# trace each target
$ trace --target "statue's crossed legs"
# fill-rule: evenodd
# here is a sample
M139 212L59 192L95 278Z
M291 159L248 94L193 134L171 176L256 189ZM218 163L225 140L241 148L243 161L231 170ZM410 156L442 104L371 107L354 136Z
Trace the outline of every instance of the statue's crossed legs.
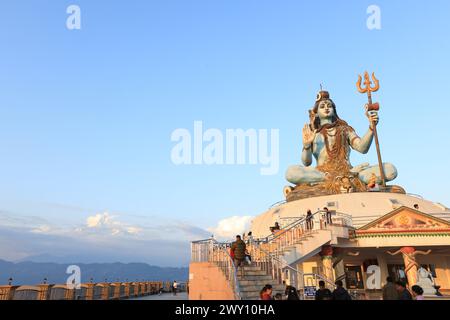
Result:
M326 178L326 174L313 167L306 167L299 165L294 165L289 167L286 173L286 179L293 184L297 185L302 184L313 184L317 183L324 182ZM377 183L381 184L381 177L380 170L378 165L370 166L367 162L351 169L351 172L358 173L358 177L363 183L368 184L373 174L377 177ZM397 170L393 164L389 163L383 163L383 167L385 175L386 182L394 180L397 176Z

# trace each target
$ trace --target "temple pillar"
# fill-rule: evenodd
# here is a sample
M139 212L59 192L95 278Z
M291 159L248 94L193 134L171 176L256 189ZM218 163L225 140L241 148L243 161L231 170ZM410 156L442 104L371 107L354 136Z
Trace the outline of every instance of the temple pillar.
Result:
M343 282L344 287L346 287L346 275L344 261L345 252L346 251L341 248L337 247L333 248L333 270L334 268L335 281L339 280Z
M346 274L345 269L344 262L343 258L336 263L334 265L334 269L336 277L336 281L340 279L343 283L344 287L346 287Z
M323 273L326 279L332 282L334 282L333 261L333 247L329 245L323 245L320 254L322 262L323 272Z
M405 272L408 280L409 286L410 286L414 285L417 281L417 276L418 264L415 257L414 252L416 251L414 247L404 247L400 249L402 250L401 251L404 262L405 268Z
M416 254L428 255L432 250L425 251L421 251L417 250L413 247L403 247L394 253L388 252L389 254L394 255L401 253L404 261L405 267L405 271L409 285L411 286L416 284L418 278L417 276L418 266L419 266L416 260Z
M296 265L297 273L297 289L304 288L304 286L305 286L303 273L304 273L303 267L303 263L299 263Z
M382 288L386 283L386 278L388 277L389 273L388 271L386 259L384 255L382 254L377 254L376 256L378 263L379 268L380 266L380 274L381 281L380 283Z

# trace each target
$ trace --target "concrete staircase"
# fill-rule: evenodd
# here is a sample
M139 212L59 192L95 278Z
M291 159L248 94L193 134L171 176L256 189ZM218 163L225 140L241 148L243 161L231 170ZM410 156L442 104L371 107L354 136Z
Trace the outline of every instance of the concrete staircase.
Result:
M312 256L318 253L323 245L328 244L333 241L333 235L331 230L315 230L306 234L293 244L292 245L283 247L281 251L279 256L289 265L293 265L302 261L306 260Z
M256 264L247 265L240 267L237 273L237 280L239 284L240 293L242 300L258 300L261 289L267 284L272 285L273 291L273 296L278 293L284 294L286 288L285 285L279 283L278 279L283 277L279 271L289 267L296 272L293 266L299 263L306 260L320 252L323 246L329 244L333 245L338 243L338 239L349 239L349 230L347 226L335 224L322 228L320 223L315 223L316 228L307 232L301 224L294 225L292 228L287 228L284 232L276 236L264 243L256 245L253 249L260 254L253 255L255 258L266 259L270 256L272 267L276 265L274 269L277 274L277 280L272 277L271 271L267 272L263 270Z
M263 287L268 284L272 285L273 289L273 296L278 293L284 294L285 290L285 286L276 282L272 277L259 267L253 264L251 265L247 265L239 268L237 275L241 293L241 298L244 300L256 300L260 299L260 292Z
M328 244L338 244L338 238L348 239L348 228L343 226L333 225L335 226L330 226L326 229L316 229L306 233L292 244L288 245L282 246L280 251L277 252L279 258L289 265L294 265L306 260L320 252L322 246Z

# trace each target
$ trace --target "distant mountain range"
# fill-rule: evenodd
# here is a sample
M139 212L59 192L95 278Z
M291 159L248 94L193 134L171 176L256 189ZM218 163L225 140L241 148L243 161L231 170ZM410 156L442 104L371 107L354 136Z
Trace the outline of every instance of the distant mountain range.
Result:
M81 282L90 282L91 278L96 282L102 282L106 280L109 282L119 281L154 280L171 281L176 280L180 282L185 282L188 278L188 267L178 268L153 266L143 263L72 263L36 262L26 261L14 263L0 259L0 285L8 283L8 279L12 277L14 285L32 285L42 283L44 278L47 278L49 284L64 284L69 276L66 272L68 266L73 265L78 265L81 270Z

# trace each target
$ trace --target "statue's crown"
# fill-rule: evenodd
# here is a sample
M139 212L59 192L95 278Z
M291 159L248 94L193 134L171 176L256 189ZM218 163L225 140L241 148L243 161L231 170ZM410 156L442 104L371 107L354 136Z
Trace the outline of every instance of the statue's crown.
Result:
M317 95L316 102L323 101L321 100L329 99L330 97L329 92L327 91L320 90L322 91L319 91Z

